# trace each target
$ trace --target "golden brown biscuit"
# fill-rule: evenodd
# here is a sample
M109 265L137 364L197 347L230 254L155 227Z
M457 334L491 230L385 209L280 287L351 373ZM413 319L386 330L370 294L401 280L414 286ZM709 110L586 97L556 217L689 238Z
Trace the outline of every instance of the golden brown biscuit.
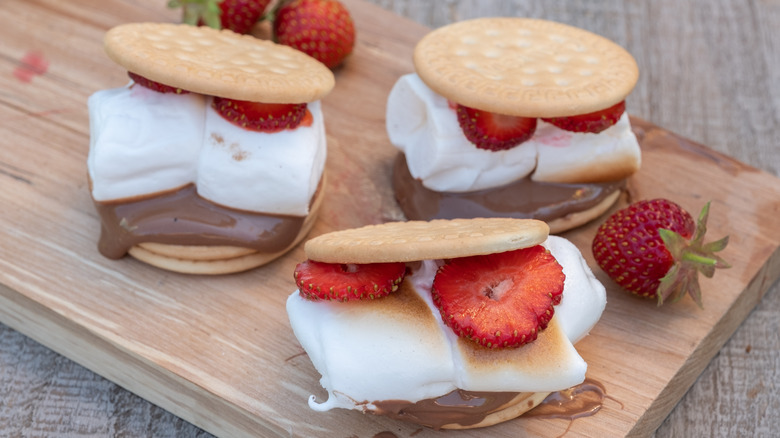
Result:
M437 93L459 104L496 113L526 117L559 117L589 113L609 107L625 99L638 81L638 68L634 58L624 49L610 40L582 29L550 21L526 18L481 18L458 22L435 30L424 37L415 47L414 62L417 73L426 84Z
M452 258L501 252L533 246L544 242L547 238L549 231L548 225L542 221L527 219L487 218L393 222L333 232L316 237L306 242L304 249L308 258L312 260L330 263L365 263L406 262L423 260Z
M104 39L104 47L110 58L130 71L163 84L202 94L249 101L269 103L305 103L320 99L330 92L336 83L332 72L320 62L297 50L249 35L240 35L228 30L219 30L182 24L160 23L130 23L117 26L108 31Z

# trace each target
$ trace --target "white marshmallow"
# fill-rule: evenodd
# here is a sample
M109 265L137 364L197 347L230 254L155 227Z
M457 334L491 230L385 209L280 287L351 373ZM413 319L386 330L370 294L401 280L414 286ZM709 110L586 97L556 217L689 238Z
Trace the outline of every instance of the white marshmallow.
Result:
M639 147L625 112L617 124L598 134L569 132L538 119L536 132L532 138L511 149L500 151L491 151L479 149L465 137L458 123L456 111L448 105L447 99L435 93L415 73L402 76L396 83L388 96L386 120L386 127L391 143L404 152L411 175L431 190L442 192L467 192L503 186L532 174L534 180L555 181L558 174L579 169L620 154L620 160L633 160L635 169L639 167Z
M587 335L598 321L606 306L606 289L597 279L576 246L566 239L550 235L543 245L551 252L562 267L565 276L564 289L564 297L559 305L555 306L555 315L563 331L572 343L576 343Z
M226 120L209 105L206 111L205 141L200 153L196 184L199 195L221 205L244 210L301 216L308 214L309 203L316 190L325 165L326 153L326 137L320 102L308 103L308 109L314 118L311 126L300 125L295 129L272 133L257 132L239 128Z
M532 143L526 142L517 147L501 151L490 151L477 148L465 136L460 128L455 110L449 107L447 100L427 87L416 74L408 74L401 77L394 86L388 98L386 114L386 126L391 143L403 151L411 174L429 188L438 191L464 192L499 186L522 178L530 174L536 164L536 151Z
M194 93L182 94L160 93L132 84L125 87L95 92L88 100L91 133L88 169L92 184L92 194L96 201L111 201L158 193L194 183L201 196L221 205L252 212L301 216L308 214L310 201L320 181L326 160L326 137L320 101L311 102L307 106L313 120L311 126L299 125L296 129L273 133L249 131L229 123L211 108L211 98Z
M92 195L96 201L108 201L155 193L179 188L194 181L203 135L206 97L196 94L185 94L161 93L132 84L125 87L99 91L89 97L88 102L90 121L90 149L88 157L88 170L92 185Z

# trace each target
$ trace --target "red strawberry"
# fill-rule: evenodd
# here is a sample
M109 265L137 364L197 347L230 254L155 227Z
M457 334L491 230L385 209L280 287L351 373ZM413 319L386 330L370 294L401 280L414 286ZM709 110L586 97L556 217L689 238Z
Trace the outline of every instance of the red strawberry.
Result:
M259 21L271 0L223 0L219 3L221 27L224 29L229 29L240 34L247 34L252 30L255 24Z
M183 7L183 22L194 25L204 25L219 29L229 29L240 34L248 34L260 19L271 0L173 0L169 2L169 7Z
M592 244L592 249L596 262L614 281L627 290L637 295L650 298L657 298L659 306L666 300L676 301L686 294L690 294L698 305L702 306L701 292L698 281L698 273L702 272L708 278L713 276L716 268L725 268L730 266L714 253L723 250L728 242L728 237L707 244L703 243L709 209L709 202L703 208L695 225L691 215L676 203L665 199L652 199L638 202L618 211L608 218L599 228Z
M297 127L304 118L307 112L307 107L306 103L298 104L277 104L253 102L214 97L212 104L213 108L227 120L236 125L251 130L272 133Z
M336 0L294 0L281 2L276 11L273 24L275 40L279 43L290 46L307 54L320 61L328 67L333 68L339 65L352 52L355 40L355 30L352 18L344 5Z
M471 108L461 105L457 105L457 110L458 121L467 139L479 148L494 151L510 149L531 138L536 128L537 122L536 118L519 117L489 112Z
M583 132L598 133L614 125L620 118L625 110L625 101L622 101L608 108L587 114L565 117L543 118L543 120L565 130L575 132Z
M439 269L434 279L432 290L433 300L441 313L444 323L460 336L469 338L488 348L518 347L536 339L538 331L546 328L554 313L554 305L560 304L565 276L555 258L542 245L495 254L451 259Z
M294 272L294 278L301 294L304 298L312 300L330 300L347 301L351 299L376 299L387 295L397 289L405 276L406 268L405 263L342 264L334 263L326 263L308 260L297 265Z
M189 92L180 88L170 86L154 81L132 72L128 72L128 76L137 84L155 91L162 93L168 93L185 94Z

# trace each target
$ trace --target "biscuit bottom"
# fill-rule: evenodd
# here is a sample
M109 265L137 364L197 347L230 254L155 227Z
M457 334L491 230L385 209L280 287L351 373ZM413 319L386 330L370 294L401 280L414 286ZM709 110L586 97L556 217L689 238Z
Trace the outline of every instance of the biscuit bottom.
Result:
M506 392L478 392L459 390L455 390L443 396L433 399L422 400L416 403L396 400L383 401L373 403L378 409L372 413L437 429L470 429L491 426L520 416L540 404L550 393L544 392L535 393L527 392L520 393Z

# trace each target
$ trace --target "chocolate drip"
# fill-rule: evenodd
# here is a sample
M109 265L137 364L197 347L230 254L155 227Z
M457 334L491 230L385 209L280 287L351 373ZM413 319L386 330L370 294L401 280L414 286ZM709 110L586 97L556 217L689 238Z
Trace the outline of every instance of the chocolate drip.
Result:
M625 181L604 183L568 184L536 182L527 177L520 180L498 188L463 193L447 192L437 192L424 187L421 182L412 177L409 171L404 154L399 154L394 164L393 183L396 198L402 210L409 220L451 219L456 218L495 217L528 218L548 221L591 208L595 206L610 194L625 187Z
M513 392L481 392L458 389L440 397L413 403L401 400L390 400L373 402L377 409L373 413L437 429L449 424L458 424L464 426L471 426L479 423L492 413L500 410L521 393ZM592 415L599 411L606 395L603 385L592 379L586 379L583 383L570 388L552 393L536 407L525 413L522 417L562 418L571 420ZM534 393L526 393L529 397ZM533 401L527 400L532 405Z
M449 424L459 424L465 426L473 425L480 422L491 413L496 411L516 397L519 393L507 392L478 392L459 389L437 398L422 400L416 403L400 400L390 400L375 402L377 409L375 413L396 419L410 422L437 429Z
M94 202L101 219L101 233L97 249L107 258L116 259L123 257L131 246L145 242L153 242L182 245L233 246L250 248L265 252L281 251L292 243L303 225L305 217L253 213L220 206L199 196L194 185L188 185L180 189L151 196L117 202Z
M605 396L605 390L602 384L592 379L586 379L583 383L574 387L564 390L552 393L536 407L523 416L528 417L559 418L572 420L592 415L599 411L603 404Z

